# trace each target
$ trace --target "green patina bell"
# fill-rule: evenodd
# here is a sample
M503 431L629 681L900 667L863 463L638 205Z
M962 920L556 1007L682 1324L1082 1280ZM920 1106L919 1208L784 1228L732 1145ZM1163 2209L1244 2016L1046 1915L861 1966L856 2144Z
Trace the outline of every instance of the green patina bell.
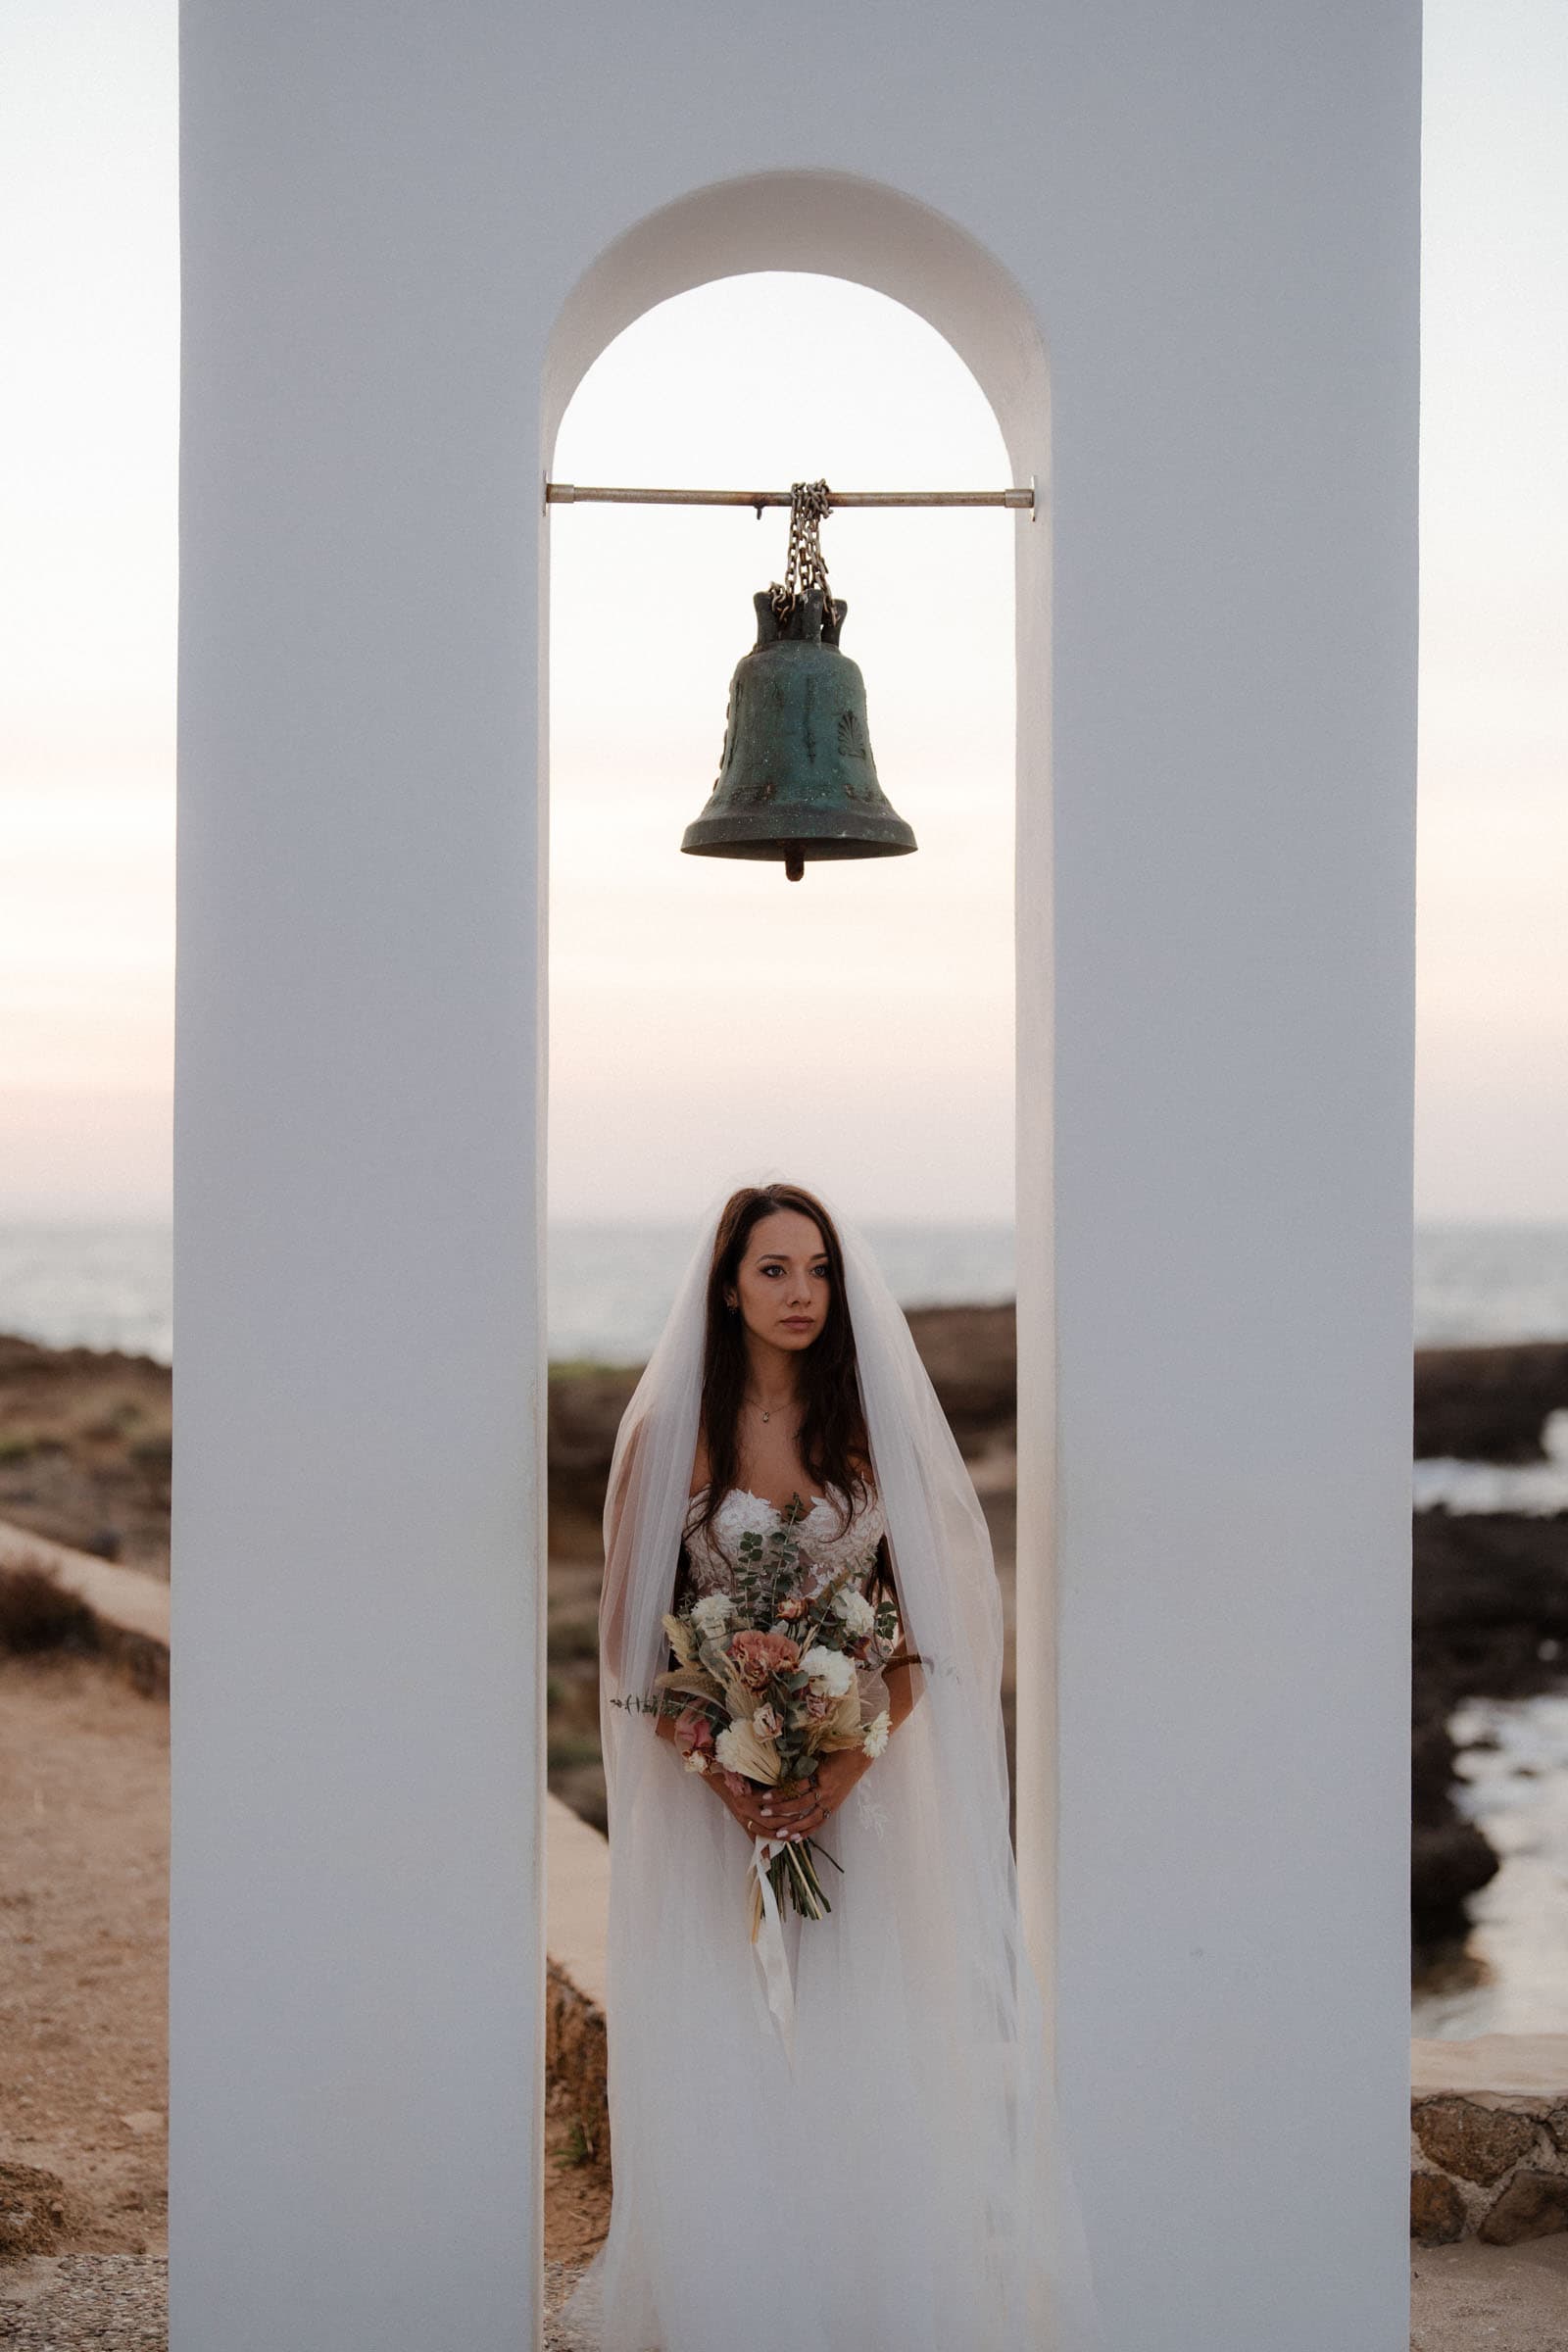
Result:
M832 599L825 618L823 591L815 586L797 598L781 622L770 591L757 594L758 639L733 671L719 776L703 813L685 830L681 849L691 855L783 860L790 880L802 879L806 860L903 855L917 848L912 828L895 811L880 788L868 739L863 679L858 664L838 648L846 603Z

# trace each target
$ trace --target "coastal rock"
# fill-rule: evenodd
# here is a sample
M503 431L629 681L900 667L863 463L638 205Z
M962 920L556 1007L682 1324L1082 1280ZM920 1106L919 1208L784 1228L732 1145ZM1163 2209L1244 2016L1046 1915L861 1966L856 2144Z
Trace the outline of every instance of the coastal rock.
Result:
M1454 1804L1456 1744L1446 1726L1452 1700L1447 1690L1423 1675L1419 1658L1413 1682L1411 1795L1411 1932L1418 1946L1459 1936L1467 1926L1464 1899L1489 1882L1499 1868L1498 1857L1479 1828L1458 1813Z
M1544 1421L1553 1410L1568 1408L1568 1343L1548 1342L1417 1349L1414 1361L1414 1454L1420 1458L1444 1456L1499 1463L1530 1463L1546 1458L1542 1437Z
M948 1420L966 1458L1016 1443L1016 1315L1012 1302L1000 1305L913 1308L906 1314L910 1330Z
M1568 1675L1568 1514L1454 1514L1438 1507L1413 1513L1413 1624L1418 1671L1440 1679L1459 1695L1524 1696Z
M1469 1922L1463 1903L1495 1876L1500 1864L1497 1855L1479 1828L1456 1817L1432 1826L1411 1827L1411 1934L1420 1946L1461 1936Z
M1455 1708L1468 1697L1518 1698L1564 1688L1568 1645L1568 1515L1467 1514L1421 1510L1412 1516L1412 1932L1419 1945L1462 1937L1470 1926L1463 1900L1495 1874L1496 1857L1479 1829L1460 1815L1454 1804L1456 1747L1446 1725Z

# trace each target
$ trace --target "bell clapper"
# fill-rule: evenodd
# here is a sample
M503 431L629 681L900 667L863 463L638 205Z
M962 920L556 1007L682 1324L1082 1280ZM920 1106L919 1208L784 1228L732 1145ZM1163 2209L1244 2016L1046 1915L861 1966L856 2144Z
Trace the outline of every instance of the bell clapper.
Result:
M786 851L785 863L786 878L791 881L799 881L804 878L805 861L798 849L792 847Z

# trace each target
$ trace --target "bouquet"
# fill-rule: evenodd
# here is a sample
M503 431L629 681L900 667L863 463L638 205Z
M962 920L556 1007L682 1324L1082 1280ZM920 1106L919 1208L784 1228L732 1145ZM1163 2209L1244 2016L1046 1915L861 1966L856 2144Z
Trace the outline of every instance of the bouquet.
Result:
M855 1563L819 1584L803 1582L797 1527L808 1510L798 1494L766 1534L750 1531L740 1537L733 1592L707 1593L662 1618L677 1663L656 1679L657 1709L675 1717L675 1745L692 1773L721 1771L792 1795L805 1791L825 1753L856 1746L874 1759L887 1743L891 1714L882 1669L895 1646L899 1619L891 1598L875 1608L854 1585ZM815 1920L831 1909L818 1875L818 1859L835 1860L808 1837L785 1843L766 1865L775 1899ZM754 1885L752 1934L756 1939L761 1903L760 1880Z

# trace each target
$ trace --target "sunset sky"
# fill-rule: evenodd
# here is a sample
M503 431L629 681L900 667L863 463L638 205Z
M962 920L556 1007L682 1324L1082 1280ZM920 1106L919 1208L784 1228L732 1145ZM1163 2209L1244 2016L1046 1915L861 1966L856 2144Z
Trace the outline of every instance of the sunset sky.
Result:
M776 1160L882 1216L1005 1217L1010 1207L1010 535L1027 524L1001 514L834 516L823 539L866 689L881 781L922 842L916 858L810 869L795 887L774 867L680 858L675 845L713 781L729 672L752 637L751 595L782 572L784 516L579 508L555 513L552 1205L559 1214L685 1217L733 1167ZM175 11L172 0L11 0L0 82L0 270L9 351L0 395L0 1217L168 1215L172 1052L176 390ZM1568 12L1551 0L1427 0L1425 85L1417 1214L1568 1220ZM569 411L554 471L564 480L722 484L821 474L843 487L1002 485L1008 473L995 420L959 361L925 322L880 297L822 278L728 280L645 316L600 358Z

